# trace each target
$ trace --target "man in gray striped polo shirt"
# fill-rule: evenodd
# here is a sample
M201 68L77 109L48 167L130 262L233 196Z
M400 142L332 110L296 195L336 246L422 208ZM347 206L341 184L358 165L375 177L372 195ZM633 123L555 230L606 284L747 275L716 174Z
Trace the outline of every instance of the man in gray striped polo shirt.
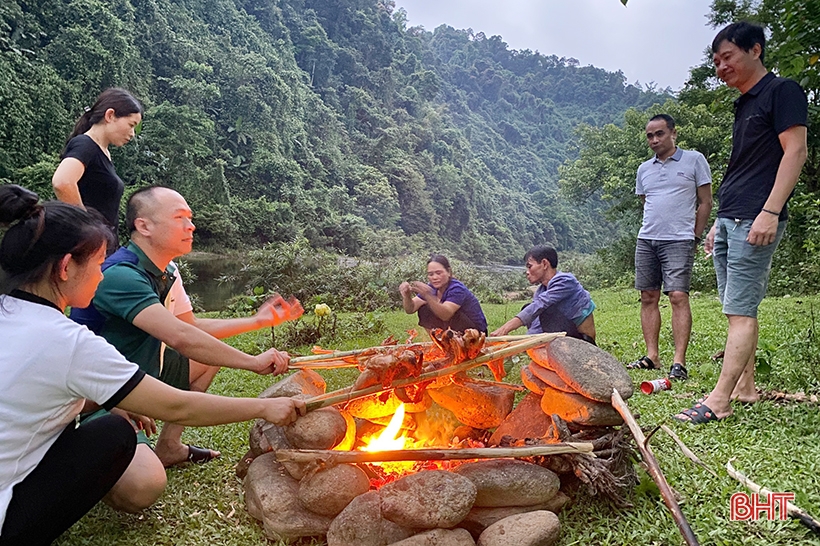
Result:
M635 288L641 291L641 325L646 347L647 354L628 366L632 368L656 369L660 367L659 338L661 319L659 304L661 289L669 298L672 308L672 330L675 348L673 362L669 375L673 379L687 379L686 352L691 332L692 321L688 295L694 258L695 248L700 241L712 207L711 174L707 161L701 153L677 148L676 143L677 136L674 119L665 113L651 117L646 127L647 141L655 156L641 164L637 171L636 194L642 197L644 205L643 223L638 235L635 257Z

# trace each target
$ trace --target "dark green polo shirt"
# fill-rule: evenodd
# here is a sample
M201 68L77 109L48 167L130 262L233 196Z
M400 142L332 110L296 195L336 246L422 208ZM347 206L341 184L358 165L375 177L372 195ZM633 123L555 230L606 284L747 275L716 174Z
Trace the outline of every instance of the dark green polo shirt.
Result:
M166 349L161 341L133 325L134 318L142 311L152 305L159 304L165 306L165 300L175 279L175 270L169 265L164 271L158 268L132 240L126 247L140 258L138 264L121 262L107 268L93 300L93 304L106 320L101 332L102 336L130 361L135 363L148 374L180 388L187 388L187 360L170 348ZM166 377L171 367L180 377L172 379ZM184 370L177 370L184 359ZM164 355L161 363L160 354L164 349Z

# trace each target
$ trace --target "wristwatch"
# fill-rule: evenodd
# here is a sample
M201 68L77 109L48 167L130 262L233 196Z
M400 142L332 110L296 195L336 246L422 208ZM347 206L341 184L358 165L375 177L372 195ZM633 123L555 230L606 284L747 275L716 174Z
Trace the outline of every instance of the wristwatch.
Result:
M700 237L696 236L694 239L696 247L697 246L699 246L703 241L704 240Z

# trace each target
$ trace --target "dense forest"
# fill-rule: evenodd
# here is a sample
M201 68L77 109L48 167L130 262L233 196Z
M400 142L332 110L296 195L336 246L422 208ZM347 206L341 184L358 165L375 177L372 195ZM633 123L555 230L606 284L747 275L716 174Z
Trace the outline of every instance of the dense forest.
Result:
M367 256L394 255L421 249L444 251L475 262L504 261L517 263L533 243L551 242L564 250L592 251L609 243L618 221L601 216L609 205L595 191L579 200L558 192L559 166L578 157L576 126L621 125L628 108L642 110L671 98L668 93L628 85L623 75L580 65L576 60L511 49L500 38L442 25L432 32L407 25L405 12L386 0L3 0L0 11L0 179L25 185L50 196L50 179L75 118L108 86L124 86L141 99L147 109L136 140L114 152L114 162L129 191L156 182L178 189L194 208L199 248L225 249L304 239L314 248Z

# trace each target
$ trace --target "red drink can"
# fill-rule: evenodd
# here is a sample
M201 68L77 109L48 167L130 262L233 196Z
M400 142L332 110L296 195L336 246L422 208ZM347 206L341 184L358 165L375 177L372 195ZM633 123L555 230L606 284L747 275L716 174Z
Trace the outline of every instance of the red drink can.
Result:
M649 381L645 381L641 383L640 388L643 393L648 395L657 392L665 390L671 389L671 381L667 378L662 378Z

